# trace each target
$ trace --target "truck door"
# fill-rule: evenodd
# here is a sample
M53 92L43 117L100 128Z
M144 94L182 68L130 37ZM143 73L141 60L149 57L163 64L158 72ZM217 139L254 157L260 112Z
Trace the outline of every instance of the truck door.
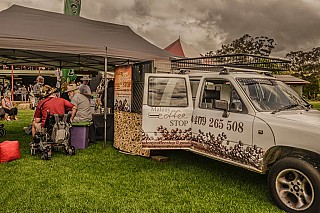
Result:
M193 109L191 90L188 76L175 74L146 74L145 80L144 93L142 112L143 116L142 121L142 147L149 149L181 149L190 148L192 136L191 124L191 120Z
M232 82L227 79L209 79L203 79L199 86L200 90L198 91L195 108L192 121L192 128L194 137L192 144L193 151L202 153L213 157L246 165L255 167L255 152L252 146L252 128L254 117L254 115L249 114L247 108L241 98L236 82ZM222 103L228 109L223 111Z

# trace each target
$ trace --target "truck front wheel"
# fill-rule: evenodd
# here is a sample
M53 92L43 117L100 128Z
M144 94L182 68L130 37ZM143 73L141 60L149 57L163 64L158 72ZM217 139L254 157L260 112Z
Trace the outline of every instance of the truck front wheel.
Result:
M313 166L309 163L302 159L294 157L287 157L280 160L273 164L269 173L268 178L269 189L272 197L278 207L288 212L296 213L299 212L307 213L312 212L320 212L320 174L318 170Z

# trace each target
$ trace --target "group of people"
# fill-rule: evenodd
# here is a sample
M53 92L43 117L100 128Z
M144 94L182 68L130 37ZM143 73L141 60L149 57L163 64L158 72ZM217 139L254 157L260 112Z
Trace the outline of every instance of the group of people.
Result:
M87 75L82 78L82 83L79 87L75 84L69 84L66 91L70 100L70 101L60 97L59 91L55 88L53 88L47 85L41 86L41 90L39 99L41 99L37 104L32 125L32 135L34 136L37 131L41 131L45 124L47 117L47 113L49 110L50 114L66 114L69 112L71 112L70 122L88 122L92 121L92 114L90 109L90 105L91 91L88 85L90 79Z
M4 96L5 93L9 92L14 94L15 100L24 101L28 101L29 97L29 94L33 94L32 93L33 86L31 84L27 87L26 85L22 84L16 82L13 86L13 91L11 85L7 82L3 84L0 84L0 95L3 96Z
M91 79L87 75L81 78L82 83L79 87L77 84L69 84L65 92L67 93L69 100L62 98L58 89L52 87L44 84L44 79L42 76L38 76L36 80L36 84L32 87L32 104L35 109L32 125L30 126L33 137L36 132L41 130L44 126L47 118L47 113L49 110L50 114L66 114L69 112L71 112L70 122L92 122L92 116L90 100L92 97L91 90L88 84ZM0 112L0 116L2 116L7 120L17 120L18 109L14 107L11 98L12 95L10 90L7 90L3 95L1 102Z
M1 116L6 120L10 121L11 120L17 120L18 108L13 106L11 89L10 85L6 84L3 85L5 86L1 86L1 93L3 94L3 98L1 99L1 103L0 116ZM36 78L36 84L32 86L30 86L30 92L29 97L33 107L35 107L36 106L40 96L41 96L41 90L44 83L44 79L41 75ZM23 86L18 88L14 87L15 91L19 90L22 97L21 98L22 101L27 101L27 96L29 89L28 91L24 85Z

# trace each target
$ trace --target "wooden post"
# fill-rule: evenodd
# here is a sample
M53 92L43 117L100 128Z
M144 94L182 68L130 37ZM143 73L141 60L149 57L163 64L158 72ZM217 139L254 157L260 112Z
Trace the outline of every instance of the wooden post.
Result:
M105 64L104 81L105 79L104 92L104 142L103 147L106 147L107 135L107 92L108 82L107 78L108 64L107 66L108 62L107 57L108 56L107 51L107 46L106 49Z
M13 65L11 65L11 72L12 70L11 75L11 101L14 101L14 72L13 68L14 70Z

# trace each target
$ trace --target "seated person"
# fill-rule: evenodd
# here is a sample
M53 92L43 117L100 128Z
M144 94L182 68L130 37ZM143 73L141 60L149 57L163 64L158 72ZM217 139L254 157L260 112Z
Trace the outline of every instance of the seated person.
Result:
M36 132L40 132L43 127L44 127L47 116L47 115L48 110L51 114L66 114L70 111L72 112L71 115L70 122L72 122L75 116L77 111L77 107L73 105L73 104L66 100L57 96L57 89L55 88L51 88L50 86L46 85L43 88L42 96L43 94L44 99L39 102L35 111L34 116L34 120L32 126L32 136L34 137Z
M71 103L77 107L77 112L73 120L73 122L88 122L92 121L92 113L90 109L90 103L87 97L81 94L80 93L78 88L76 84L71 84L67 86L67 91L69 98L71 101Z
M17 115L18 111L16 107L13 107L13 104L10 98L11 94L10 92L6 92L4 95L4 98L2 100L2 107L8 115L7 120L17 120Z

